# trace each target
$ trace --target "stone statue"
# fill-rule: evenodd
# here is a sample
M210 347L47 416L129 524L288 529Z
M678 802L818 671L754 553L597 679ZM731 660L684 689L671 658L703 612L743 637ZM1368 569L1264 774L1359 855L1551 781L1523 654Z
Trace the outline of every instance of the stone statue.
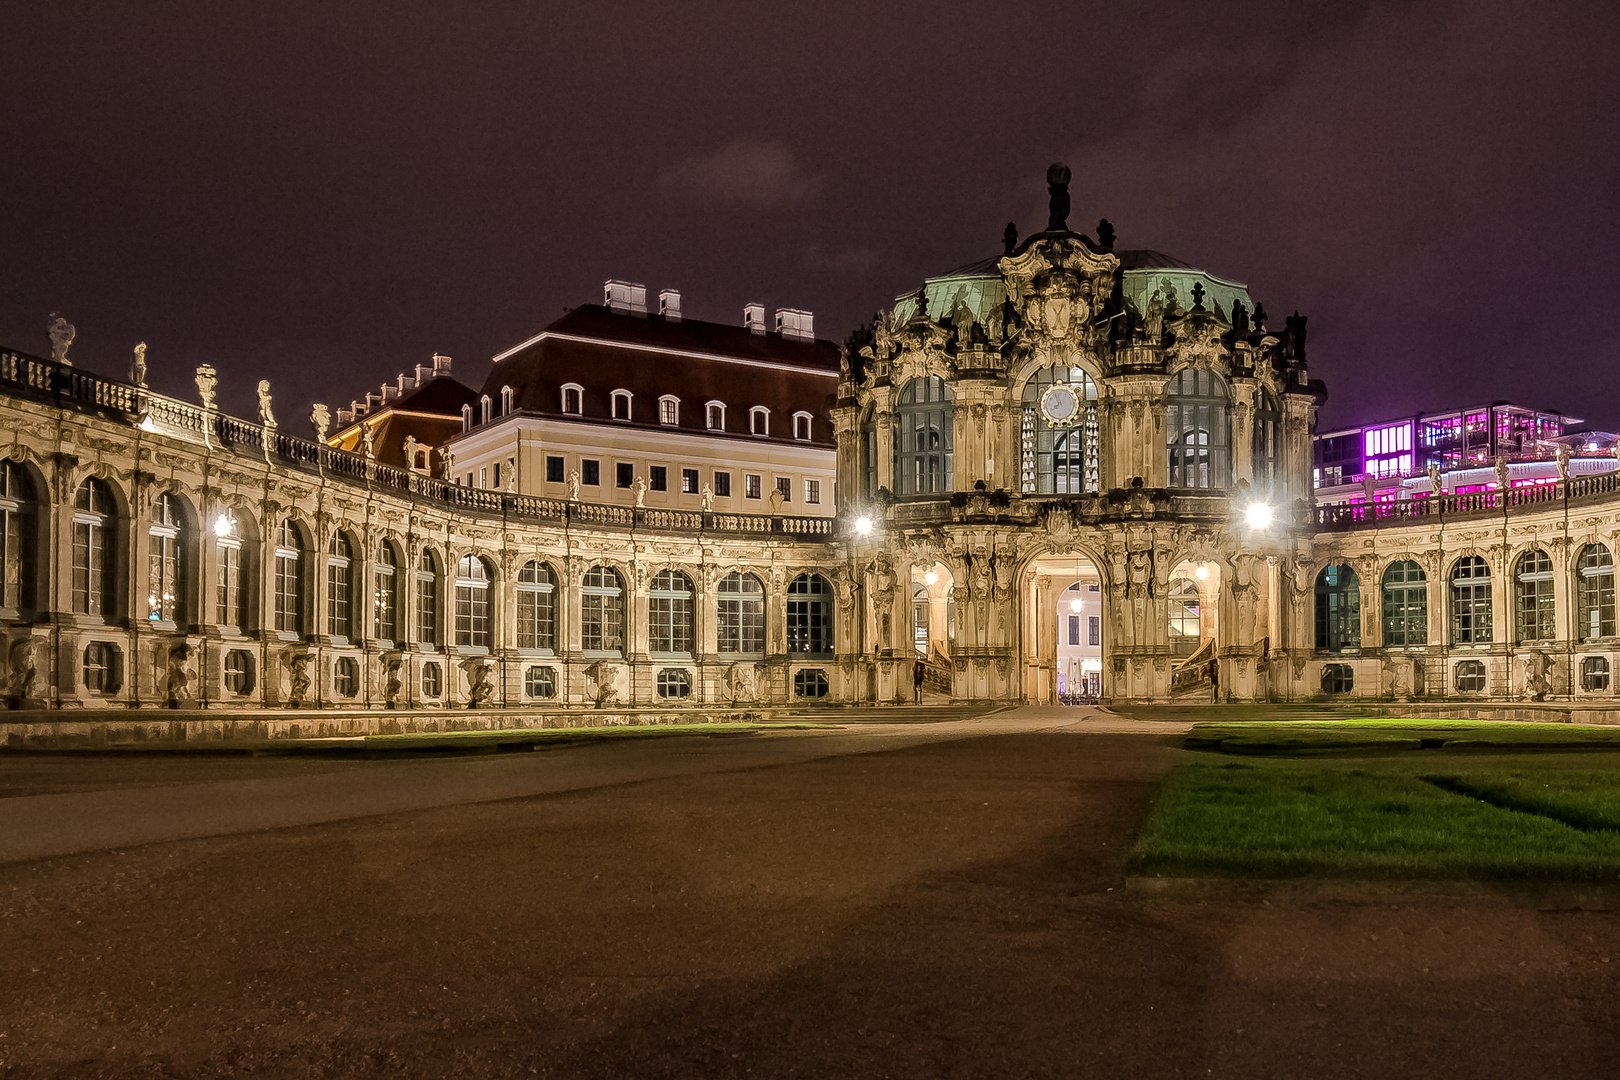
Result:
M439 452L441 467L441 479L448 484L453 481L454 454L446 449L441 448Z
M1414 673L1414 663L1411 657L1398 653L1388 653L1384 659L1383 668L1386 684L1386 691L1393 697L1407 699L1413 695Z
M568 499L576 502L579 498L581 479L581 475L578 469L574 469L569 472L567 480L568 488Z
M1556 455L1557 470L1561 481L1567 483L1570 478L1570 452L1566 446L1559 446Z
M1192 290L1193 306L1192 310L1197 311L1204 311L1203 300L1206 293L1201 283L1195 282Z
M72 362L67 355L68 350L76 335L76 328L59 313L52 312L48 326L48 335L51 345L51 359L58 363L71 366Z
M1015 252L1018 241L1018 230L1015 222L1008 222L1004 230L1002 238L1005 256L1011 256Z
M1156 289L1150 299L1144 322L1144 328L1147 340L1151 343L1157 343L1162 340L1165 309L1160 292Z
M1046 176L1049 190L1049 219L1047 227L1048 232L1067 231L1067 220L1070 210L1070 197L1068 188L1071 178L1071 171L1067 166L1060 163L1055 163L1048 168Z
M14 641L10 648L8 660L7 695L15 699L19 705L33 696L34 684L37 675L33 639L28 636L23 636Z
M173 645L167 652L164 680L164 702L171 707L178 707L188 700L187 690L191 676L185 665L190 658L192 650L190 645L183 642Z
M259 413L262 425L267 428L276 428L277 424L273 415L269 380L260 380L257 389Z
M617 684L618 666L605 660L599 660L586 669L585 673L595 687L593 702L597 709L605 708L615 700L618 694Z
M1238 340L1247 339L1250 331L1249 317L1247 309L1241 300L1234 298L1231 323L1233 333Z
M1252 322L1256 331L1261 334L1265 334L1267 329L1267 324L1268 318L1262 303L1257 303L1252 318Z
M362 425L361 431L362 451L365 458L369 460L375 460L375 449L373 428L369 425Z
M385 707L390 709L398 707L398 698L403 686L400 676L403 659L402 653L398 650L392 650L384 654L384 679L383 692Z
M1104 218L1099 221L1097 228L1097 238L1099 246L1104 250L1110 251L1114 249L1116 237L1115 230L1111 223L1108 219Z
M1426 469L1431 486L1432 494L1436 497L1443 496L1443 481L1440 468L1437 464L1431 462Z
M312 408L310 416L310 423L318 442L325 443L330 425L330 413L327 406L321 403L315 403Z
M405 464L408 471L415 471L417 467L418 454L420 445L414 436L407 436L403 443L403 448Z
M462 664L469 683L467 708L478 708L487 705L493 694L495 688L490 680L492 665L480 659L472 658Z
M1505 492L1509 489L1509 469L1505 456L1500 455L1495 459L1494 470L1496 478L1496 485L1498 490Z
M634 504L636 508L645 508L645 498L648 487L646 480L642 476L638 475L634 479L632 487L634 495Z
M725 674L725 687L733 705L755 702L757 694L755 664L738 662L732 664Z
M290 688L288 705L295 707L301 704L308 695L311 684L307 669L311 658L308 652L301 649L290 649L283 654L282 662L289 672Z
M887 311L878 311L874 317L873 338L871 343L859 350L860 354L875 362L885 362L896 350L894 338L889 325L889 317Z
M975 320L972 312L965 300L959 300L952 318L955 331L955 345L958 350L966 350L972 347L972 330Z
M1552 667L1552 660L1546 653L1539 650L1534 650L1524 659L1525 679L1525 691L1527 696L1539 701L1552 690L1550 675Z
M204 409L211 410L215 409L215 393L218 381L217 374L213 366L205 364L198 367L195 374L195 383Z
M711 484L705 483L702 488L700 497L701 501L701 508L704 513L712 512L715 497Z
M780 515L785 499L784 495L780 487L772 487L769 496L770 511L773 516Z
M840 608L847 611L853 607L855 598L855 582L854 575L848 566L841 565L832 573L832 581L836 598Z
M131 383L137 387L146 388L147 369L146 354L147 347L146 343L142 342L135 346L131 363L130 376Z

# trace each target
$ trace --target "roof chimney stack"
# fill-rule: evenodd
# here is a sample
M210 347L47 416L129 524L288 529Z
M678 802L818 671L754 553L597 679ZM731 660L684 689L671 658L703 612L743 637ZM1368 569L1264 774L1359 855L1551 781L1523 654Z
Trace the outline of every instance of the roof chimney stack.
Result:
M762 335L766 332L765 323L765 310L764 305L757 303L751 303L744 306L744 326L752 333Z
M646 289L642 284L610 279L604 284L604 303L612 312L641 315L646 315Z
M432 356L433 366L433 373L435 377L442 375L449 375L452 364L452 358L436 353Z
M813 316L811 312L793 309L778 309L776 317L776 330L784 339L814 341Z
M413 390L416 386L416 381L413 376L402 373L398 376L398 392L401 396L408 391Z
M667 321L679 322L682 318L680 293L676 290L665 289L659 293L660 313Z

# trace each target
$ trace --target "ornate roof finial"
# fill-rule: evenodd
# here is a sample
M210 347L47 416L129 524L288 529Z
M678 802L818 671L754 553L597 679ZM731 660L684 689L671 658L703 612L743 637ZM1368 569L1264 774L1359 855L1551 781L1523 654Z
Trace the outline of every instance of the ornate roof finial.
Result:
M1067 220L1070 209L1070 199L1068 188L1071 178L1071 170L1061 163L1055 163L1048 168L1046 176L1049 188L1049 219L1047 231L1067 231Z
M1003 233L1002 240L1004 247L1004 255L1010 256L1014 253L1018 240L1018 230L1015 222L1008 222Z
M1192 289L1193 311L1203 311L1203 299L1205 295L1205 291L1201 283L1195 282Z

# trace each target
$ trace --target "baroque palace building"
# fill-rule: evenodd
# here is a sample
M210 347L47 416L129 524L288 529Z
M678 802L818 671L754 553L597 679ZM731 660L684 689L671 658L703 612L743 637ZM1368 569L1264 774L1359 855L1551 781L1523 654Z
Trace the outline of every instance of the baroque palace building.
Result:
M1235 700L1335 697L1455 701L1535 699L1609 708L1617 646L1612 554L1619 501L1615 472L1573 476L1563 453L1555 482L1514 488L1499 457L1495 487L1334 505L1315 503L1313 424L1326 390L1306 369L1306 319L1294 314L1276 331L1243 285L1153 251L1117 249L1106 219L1091 238L1069 229L1068 170L1053 166L1048 227L1019 242L1010 225L1000 254L924 281L838 349L816 341L794 311L770 341L736 336L616 308L614 296L519 348L475 401L441 388L417 410L434 426L416 447L390 445L410 424L407 395L446 377L441 361L366 407L342 411L337 435L318 405L309 439L283 430L263 382L257 422L225 416L214 405L215 371L198 369L196 404L147 389L143 346L127 381L96 377L68 359L73 328L56 321L51 358L0 351L0 609L4 694L12 708L114 707L645 710L910 700L916 667L953 700L1042 702L1085 692L1109 701L1168 701L1218 692ZM640 394L633 363L593 370L572 402L550 350L623 348L677 348L695 381L708 353L742 359L740 378ZM656 501L634 482L657 464L714 472L732 443L788 488L777 500L717 499L681 487ZM629 461L632 491L602 496L555 476L547 445L575 469L599 436L603 461ZM764 377L774 363L804 387L787 393ZM836 475L814 474L831 447Z

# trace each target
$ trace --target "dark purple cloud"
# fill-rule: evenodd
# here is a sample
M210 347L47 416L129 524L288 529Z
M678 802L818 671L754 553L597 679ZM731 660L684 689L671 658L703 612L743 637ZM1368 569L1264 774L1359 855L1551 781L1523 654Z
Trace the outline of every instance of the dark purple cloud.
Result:
M1044 166L1062 158L1075 170L1073 225L1110 217L1124 246L1154 247L1246 282L1276 317L1296 307L1310 315L1312 365L1331 387L1325 424L1502 397L1574 410L1607 427L1620 426L1620 387L1602 374L1615 356L1617 149L1611 115L1620 80L1612 45L1620 18L1612 3L1445 3L886 5L829 1L764 9L755 4L37 4L9 15L0 46L0 128L7 165L0 191L0 343L42 352L46 314L61 308L80 329L73 353L84 365L121 373L132 344L145 339L158 387L188 395L192 367L215 363L226 405L247 412L258 377L275 382L279 416L302 415L313 398L342 402L439 350L476 382L488 359L619 277L680 289L689 316L733 321L747 301L814 309L819 333L840 335L921 277L995 251L1009 217L1026 232L1044 224Z

